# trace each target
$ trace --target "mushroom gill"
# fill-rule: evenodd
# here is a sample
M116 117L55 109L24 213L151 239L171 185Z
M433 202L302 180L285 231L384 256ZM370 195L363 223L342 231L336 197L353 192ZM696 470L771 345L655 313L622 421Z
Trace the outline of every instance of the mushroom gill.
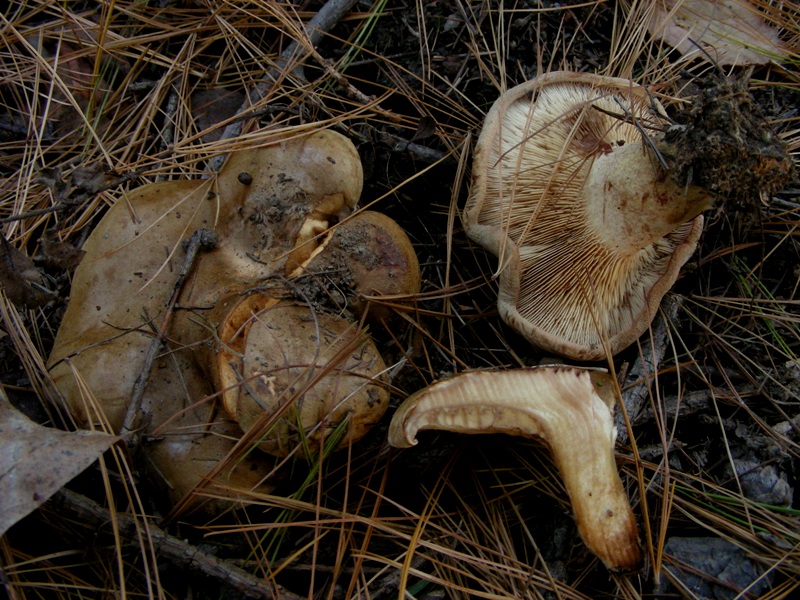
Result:
M636 522L616 467L614 452L616 432L611 411L615 401L613 379L606 373L598 370L550 366L524 369L466 372L433 384L408 397L395 414L390 425L389 443L397 448L417 445L416 435L421 430L434 429L465 433L499 433L538 438L549 448L569 496L578 529L588 548L612 571L630 571L639 567L642 559Z
M613 354L634 341L647 328L664 293L673 285L681 267L693 252L702 229L702 211L712 206L711 194L672 180L661 167L644 136L656 136L658 124L645 89L626 80L585 74L555 72L545 75L506 91L490 110L475 150L472 191L465 210L465 227L469 236L498 256L500 279L498 307L502 318L538 347L579 360L603 359L606 343Z

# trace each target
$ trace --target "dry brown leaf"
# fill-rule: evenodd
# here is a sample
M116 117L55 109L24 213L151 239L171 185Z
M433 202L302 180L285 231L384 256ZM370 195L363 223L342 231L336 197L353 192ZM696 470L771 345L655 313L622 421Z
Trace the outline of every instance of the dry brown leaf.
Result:
M208 90L201 90L193 93L191 98L193 115L196 120L198 129L206 133L202 137L202 142L207 143L216 141L221 138L224 128L214 128L220 123L236 115L244 99L243 93L220 88L216 88Z
M27 255L13 246L4 236L0 235L0 286L4 291L9 300L19 307L25 306L33 308L45 305L50 297L42 275L33 262Z
M0 537L17 522L33 511L93 462L119 438L105 433L88 431L66 432L38 425L12 407L2 388L0 388Z
M785 57L785 52L777 30L768 24L752 4L744 0L662 0L656 4L648 29L652 36L669 44L685 56L703 56L704 50L717 65L738 65L765 64L773 60L780 60Z
M72 271L76 268L83 258L86 252L68 242L60 241L54 232L48 230L40 239L40 251L35 258L36 264L40 264L49 267L66 271Z

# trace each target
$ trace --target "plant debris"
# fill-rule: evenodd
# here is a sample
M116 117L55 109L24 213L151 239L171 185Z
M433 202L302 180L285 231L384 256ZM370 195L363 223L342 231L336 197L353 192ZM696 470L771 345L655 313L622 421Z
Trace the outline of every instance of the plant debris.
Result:
M691 108L677 116L677 123L668 128L665 135L665 146L658 147L668 162L670 176L683 185L698 185L716 194L739 203L752 203L758 200L768 201L773 194L782 189L796 173L794 164L785 143L765 121L748 89L747 77L712 76L692 79L701 89L691 100Z
M48 289L46 279L33 262L27 255L14 247L4 236L0 236L0 285L10 300L19 307L37 308L44 305L53 297L53 293Z
M765 64L773 60L786 59L786 49L777 29L769 24L755 3L747 0L662 0L652 4L652 17L647 26L650 34L673 46L688 58L708 57L719 66Z
M118 441L119 437L94 431L79 431L69 432L37 424L15 409L0 387L0 491L3 509L0 513L0 536L4 535L12 526L45 502L82 471L87 468L114 443Z

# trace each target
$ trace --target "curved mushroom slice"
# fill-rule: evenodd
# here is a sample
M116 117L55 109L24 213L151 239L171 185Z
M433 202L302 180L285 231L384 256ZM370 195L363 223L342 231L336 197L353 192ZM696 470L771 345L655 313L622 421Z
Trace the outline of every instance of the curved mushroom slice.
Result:
M416 435L420 430L435 429L466 433L503 433L541 439L549 448L570 497L578 529L585 543L611 571L629 571L637 569L641 562L637 525L617 470L614 455L616 432L612 416L614 401L614 386L610 375L602 371L567 367L539 367L528 369L467 372L436 383L408 397L393 417L389 432L389 444L398 447L408 447L417 444Z
M578 360L598 360L605 357L605 342L613 355L636 340L651 322L660 301L678 277L680 269L694 251L704 223L700 213L712 206L712 196L699 188L672 180L662 168L642 134L658 137L650 99L645 89L626 80L588 74L552 72L505 92L489 112L475 150L472 191L465 210L466 234L499 257L500 282L498 308L503 319L538 347Z

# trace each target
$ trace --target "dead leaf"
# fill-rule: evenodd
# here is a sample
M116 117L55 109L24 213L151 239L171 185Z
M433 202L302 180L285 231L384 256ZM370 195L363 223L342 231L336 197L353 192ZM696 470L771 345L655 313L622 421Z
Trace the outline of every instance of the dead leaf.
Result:
M0 284L9 300L19 307L24 306L33 308L44 305L51 298L51 293L44 285L45 281L42 275L28 256L10 244L4 236L0 235Z
M429 116L422 116L419 121L417 128L414 134L409 140L409 142L414 142L425 139L431 136L435 133L437 125L436 120Z
M61 167L47 167L39 170L36 181L44 185L50 189L55 199L56 203L65 203L74 190L74 186L63 178Z
M112 171L108 171L102 163L98 162L94 162L86 166L80 166L75 168L71 174L72 183L78 189L88 194L93 195L108 188L109 184L115 182L119 177L117 173Z
M40 239L40 252L34 259L37 264L41 264L47 267L69 271L74 271L83 258L85 252L68 242L60 241L53 232L47 231Z
M12 407L4 391L0 387L0 538L12 526L37 508L67 483L90 465L106 450L121 438L104 433L87 431L66 432L38 425Z
M669 44L685 56L705 57L703 49L717 65L741 65L764 64L785 58L786 54L777 30L768 24L756 8L746 0L664 0L655 4L652 18L647 28L652 36Z

